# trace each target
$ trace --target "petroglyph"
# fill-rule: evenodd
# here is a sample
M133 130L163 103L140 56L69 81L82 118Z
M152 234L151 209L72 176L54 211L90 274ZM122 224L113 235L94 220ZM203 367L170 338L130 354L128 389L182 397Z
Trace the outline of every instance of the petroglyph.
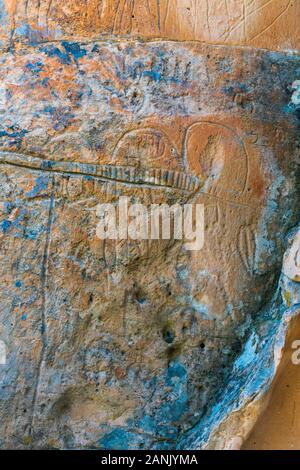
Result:
M138 168L134 166L100 165L76 162L67 162L46 160L41 158L24 155L5 152L0 152L0 164L5 164L18 167L47 172L52 172L62 174L89 176L95 177L104 180L109 180L127 183L137 185L171 187L185 191L193 192L201 187L201 181L196 177L182 172L158 168Z
M290 0L169 0L160 2L159 0L82 0L75 2L68 0L62 4L59 0L23 0L17 1L3 0L10 22L10 41L27 38L31 41L42 41L54 39L70 39L73 35L98 38L100 34L113 35L128 35L181 40L193 40L219 43L267 46L277 47L271 43L278 38L273 34L271 41L268 36L269 31L276 31L282 21L290 21L290 28L294 27L292 18L299 13L299 4ZM288 35L286 41L294 36Z
M238 241L238 245L239 251L245 267L249 274L253 275L254 270L255 266L256 244L255 231L250 227L242 227L240 231Z

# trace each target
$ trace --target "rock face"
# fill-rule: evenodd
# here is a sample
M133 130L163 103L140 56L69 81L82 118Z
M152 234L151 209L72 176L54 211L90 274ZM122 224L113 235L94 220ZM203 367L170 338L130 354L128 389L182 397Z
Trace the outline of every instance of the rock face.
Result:
M300 6L298 0L127 0L65 0L62 4L61 0L1 0L2 12L2 40L9 43L17 39L27 39L34 42L69 39L99 39L99 36L122 35L139 36L145 38L159 38L181 40L194 40L217 44L235 44L274 49L299 50L300 36L299 25Z
M227 23L218 37L217 33L224 10L218 10L218 2L200 2L196 12L189 2L122 2L78 2L3 2L1 15L2 33L0 80L0 132L1 338L7 346L7 364L0 366L1 443L3 448L172 448L239 447L260 411L259 397L268 390L275 374L288 323L295 315L297 302L275 297L289 230L299 222L299 106L297 99L300 63L298 54L225 45L200 44L199 41L246 44L284 49L297 47L297 30L289 39L269 33L287 16L293 29L295 2L245 2L228 2ZM124 196L147 207L153 204L205 204L205 244L201 251L188 251L181 240L99 240L96 234L98 203L116 204ZM292 266L294 244L285 258L283 272L293 283L298 267ZM144 40L118 36L126 34L145 36ZM210 17L204 28L202 9ZM174 18L184 22L176 32ZM239 416L240 430L233 416Z

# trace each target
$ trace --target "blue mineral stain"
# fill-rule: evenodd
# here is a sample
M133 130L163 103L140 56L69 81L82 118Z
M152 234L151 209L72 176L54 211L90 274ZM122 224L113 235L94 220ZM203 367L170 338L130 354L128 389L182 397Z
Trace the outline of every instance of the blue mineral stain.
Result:
M9 220L5 220L0 223L0 227L3 233L7 233L10 229L12 225L12 222Z
M40 193L48 188L49 180L49 176L47 175L42 175L44 176L40 176L35 180L35 184L34 186L30 191L26 193L26 196L29 198L33 198L39 195Z
M202 302L200 302L197 300L193 298L192 297L191 304L194 310L198 313L207 317L211 316L207 305Z
M237 359L235 363L235 370L237 371L238 369L243 370L251 365L255 361L255 357L257 353L257 349L259 341L258 335L254 332L253 332L246 344L242 353Z
M28 39L29 44L34 46L38 43L41 38L42 34L41 30L37 30L31 27L31 25L27 24L23 24L19 26L18 26L15 31L15 35L24 37L24 38Z
M223 58L218 61L217 66L218 70L222 71L226 73L228 73L232 72L232 61L229 59L227 58Z
M170 424L169 422L161 421L161 416L160 417L145 415L140 420L136 421L129 421L128 424L132 430L133 427L137 428L150 436L153 436L153 440L156 440L158 436L161 444L163 439L167 442L175 441L179 431L177 427ZM161 415L161 409L159 411L159 415Z
M43 110L45 114L49 114L51 116L53 123L53 128L56 130L60 130L66 128L74 118L74 114L70 112L70 108L68 107L58 107L58 108L51 105L46 105Z
M18 280L15 282L15 286L19 288L22 287L22 281Z
M27 37L29 33L29 28L30 28L28 24L24 24L17 26L17 28L15 30L15 34L19 36Z
M58 113L56 122L55 123L53 127L56 130L60 130L66 128L71 123L74 118L75 117L73 113L69 112L69 111L67 108Z
M4 233L13 232L13 236L17 238L23 238L28 239L35 240L40 234L45 232L45 227L43 224L32 226L28 225L27 221L29 214L27 209L23 208L19 208L18 216L11 220L7 220L9 219L3 220L0 224L0 230Z
M156 62L149 67L149 65L144 63L142 60L135 60L133 64L129 65L125 74L122 70L118 70L117 74L119 78L126 79L128 76L133 79L137 79L147 77L152 81L156 83L162 82L174 84L186 84L187 78L184 73L180 70L179 66L174 68L173 73L167 74L165 68L164 57L164 53L154 55L157 59Z
M99 441L99 446L101 449L114 450L124 450L142 448L150 444L154 449L157 444L161 448L170 449L174 446L180 432L179 425L184 415L188 410L189 403L187 390L188 378L188 374L186 369L183 364L177 360L170 363L162 378L168 391L163 403L154 415L148 415L142 412L141 416L129 419L125 427L116 428L106 433Z
M145 432L150 433L155 433L157 428L157 424L154 418L146 415L147 416L142 417L142 419L138 422L138 426Z
M41 48L40 47L40 51L44 53L49 57L55 57L59 59L61 63L65 65L69 65L72 63L71 59L67 53L62 51L57 47L52 45L48 45Z
M40 61L36 62L28 62L25 66L25 68L35 74L39 74L43 69L43 63Z
M12 128L8 128L12 131L11 132L7 131L0 131L0 137L18 138L23 138L28 132L28 131L23 129L21 130L16 130Z
M296 112L296 107L293 103L289 103L285 105L284 105L282 109L283 113L286 114L294 114L292 113Z
M234 308L232 304L230 303L228 303L225 308L224 313L225 315L232 316L234 313Z
M56 109L57 108L51 105L46 105L48 106L45 106L43 110L44 112L44 113L53 115L54 113L55 115Z
M12 309L14 309L20 307L20 306L24 304L23 303L21 298L17 296L14 296L11 303Z
M180 419L182 418L184 413L188 412L188 398L187 393L182 393L177 399L170 403L166 402L160 409L161 415L161 423L167 424L165 422L172 423L179 423Z
M237 94L245 93L249 93L251 90L245 83L241 83L237 82L227 86L223 86L221 89L221 90L225 95L230 96L234 96Z
M151 70L145 70L142 74L143 77L150 77L153 81L158 82L162 80L162 75L160 70L157 67Z
M161 82L163 81L172 83L177 84L182 84L186 81L185 80L180 78L179 73L177 74L179 75L173 75L165 76L164 72L163 71L163 66L159 64L149 70L145 70L141 73L143 77L148 77L155 82Z
M35 293L31 295L28 300L27 299L25 303L26 307L30 307L37 299L38 295L37 297L37 293Z
M54 165L55 167L55 162L49 161L43 161L41 165L41 168L45 170L49 169L47 170L49 170L53 168Z
M36 240L40 232L40 230L36 229L38 230L30 229L26 229L24 235L25 238L28 239L32 240Z
M4 25L6 24L8 20L8 16L3 0L0 0L0 20L2 25Z
M4 209L6 213L10 213L11 212L13 208L13 204L10 202L5 202L4 205Z
M235 94L235 90L233 86L228 86L226 87L222 87L221 91L225 94L229 96L233 96Z
M107 434L99 440L99 448L106 450L126 450L133 449L137 440L142 441L142 438L136 433L127 430L123 428L118 428Z
M188 277L189 272L187 268L181 266L176 269L176 274L179 280L183 281L187 279Z
M49 83L49 77L46 77L41 80L41 85L45 87L47 87Z
M24 321L28 318L27 317L26 315L22 315L21 318L22 321Z
M295 80L291 88L292 88L292 92L291 96L290 101L289 103L284 105L283 108L283 112L286 114L295 114L298 118L299 120L300 116L300 80Z
M294 54L290 53L288 54L283 52L275 51L268 51L267 54L268 57L271 62L281 65L286 66L287 62L291 61L293 62L298 59L299 61L299 58L297 54L296 53Z
M87 51L83 48L77 43L62 41L62 45L65 49L69 57L72 56L75 62L79 61L77 60L83 57L87 54Z
M169 437L173 435L172 425L179 422L182 418L184 414L188 409L188 398L187 389L188 375L184 366L179 361L173 361L169 366L166 372L166 386L171 389L168 398L160 408L159 413L159 424L168 426L165 430L168 434L164 437Z
M174 384L178 384L186 381L187 376L187 372L185 368L181 363L176 361L177 362L172 362L169 366L167 371L166 382L168 386L170 386Z

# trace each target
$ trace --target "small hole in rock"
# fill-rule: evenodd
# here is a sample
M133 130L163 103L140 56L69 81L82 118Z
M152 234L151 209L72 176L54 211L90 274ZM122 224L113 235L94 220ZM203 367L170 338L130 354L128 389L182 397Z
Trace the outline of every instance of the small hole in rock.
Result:
M173 330L169 329L165 329L163 332L163 337L166 342L166 343L170 344L173 343L173 342L175 338L175 334Z

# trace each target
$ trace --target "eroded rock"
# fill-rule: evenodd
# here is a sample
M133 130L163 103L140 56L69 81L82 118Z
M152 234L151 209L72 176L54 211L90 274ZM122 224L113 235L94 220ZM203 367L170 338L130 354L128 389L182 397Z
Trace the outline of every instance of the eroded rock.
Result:
M116 12L114 26L107 27L110 38L96 38L105 28L88 29L95 8L107 5L103 2L90 2L84 19L77 3L38 2L7 2L2 18L4 30L0 72L1 285L1 334L7 345L7 364L1 367L1 439L3 448L175 448L237 448L245 438L261 408L253 398L267 391L273 379L281 349L290 313L278 299L269 305L277 288L288 231L298 223L299 116L293 93L299 76L300 64L298 54L165 40L119 39L114 34L124 33ZM153 204L205 204L205 246L200 252L185 250L184 240L99 240L96 235L98 203L116 204L124 196L147 207ZM247 419L247 405L256 411ZM282 1L282 13L292 5ZM290 261L286 257L284 270L289 272Z

